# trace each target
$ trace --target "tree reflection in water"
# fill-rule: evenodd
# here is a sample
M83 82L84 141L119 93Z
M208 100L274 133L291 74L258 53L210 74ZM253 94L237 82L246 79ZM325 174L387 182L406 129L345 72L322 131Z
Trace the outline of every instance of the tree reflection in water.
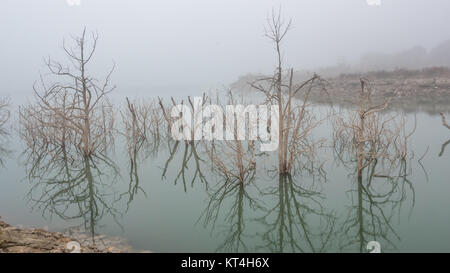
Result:
M168 140L167 142L169 154L168 158L165 162L161 178L165 179L169 170L170 164L174 165L177 169L176 174L174 181L175 186L181 180L185 192L187 192L187 186L190 179L190 187L193 188L195 180L199 180L199 182L205 186L205 189L208 189L208 181L203 171L205 160L201 158L198 149L200 142L194 141L178 141ZM182 153L181 164L172 161L179 151L180 152L179 148L180 146L184 147L181 153ZM188 178L186 173L191 166L194 171L190 178Z
M162 115L160 110L155 101L136 101L132 102L126 97L127 106L121 113L123 127L121 133L125 138L127 152L129 159L129 186L127 191L121 194L120 198L127 198L127 212L136 195L140 192L147 197L146 193L140 184L139 175L139 165L150 157L156 157L159 150L161 134L160 132L162 124Z
M322 205L325 199L321 192L321 184L326 177L321 164L304 164L309 167L295 172L300 180L300 176L304 175L304 183L299 183L290 175L282 175L274 177L269 177L268 181L264 181L263 160L257 161L250 142L237 141L233 144L224 145L218 149L208 148L209 153L219 151L216 157L212 157L214 176L222 178L215 187L210 189L208 204L200 218L205 226L210 226L213 236L220 234L224 236L223 242L218 245L217 251L230 252L264 251L277 252L325 252L332 242L336 217ZM238 160L218 160L220 154L227 154L227 158L252 158L247 162L253 162L253 168L238 168L243 164ZM262 228L261 232L246 227L257 225ZM239 149L232 149L239 145L251 148ZM262 168L260 174L256 169L257 164ZM278 186L271 186L276 182ZM220 228L217 223L222 223ZM236 154L232 155L233 150Z
M102 218L107 214L111 216L117 221L117 217L120 213L114 206L116 193L113 186L117 172L117 167L109 158L102 156L86 156L79 154L70 154L62 153L62 158L56 158L49 153L43 154L29 162L31 167L28 171L28 177L32 185L28 195L30 200L33 204L33 209L37 209L41 210L44 217L52 217L55 215L64 220L81 220L85 230L88 231L92 239L92 243L95 244L95 230Z
M263 235L263 240L267 243L261 248L266 251L277 252L325 252L331 243L334 233L335 219L334 215L323 206L324 197L319 189L314 185L307 187L295 181L291 175L279 175L278 186L269 188L264 194L273 196L276 200L276 205L266 210L265 216L259 219L266 227L266 231Z
M248 220L246 215L262 208L259 200L258 200L247 191L247 187L253 182L254 176L243 183L237 180L226 180L220 183L216 189L212 189L209 197L209 201L207 206L199 220L202 219L205 226L211 225L212 234L215 230L217 221L220 215L221 209L226 209L224 221L227 223L220 232L221 233L225 234L224 242L218 246L217 251L232 252L249 251L245 240L251 236L245 232L246 223Z
M367 243L371 241L378 241L386 251L395 247L396 243L400 238L393 226L392 220L396 214L400 215L402 206L407 205L414 206L415 196L413 185L409 178L412 171L410 167L414 154L408 150L408 140L415 131L416 123L414 119L414 127L411 132L407 132L405 118L400 114L381 113L389 106L387 101L379 105L374 105L371 98L372 88L366 80L361 79L361 93L355 105L356 110L351 110L337 115L333 125L334 129L333 145L336 162L341 164L346 168L353 183L348 193L351 201L347 217L340 230L341 236L340 246L342 250L348 250L353 251L355 246L361 252L365 252ZM410 197L410 204L404 202Z

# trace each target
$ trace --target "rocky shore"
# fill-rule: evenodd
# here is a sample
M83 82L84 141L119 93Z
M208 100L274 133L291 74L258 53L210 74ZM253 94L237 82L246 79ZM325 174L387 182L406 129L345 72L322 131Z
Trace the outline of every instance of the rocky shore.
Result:
M88 240L83 240L80 235L69 236L63 233L57 232L50 232L46 230L37 228L22 228L10 226L5 222L0 220L0 253L111 253L132 252L133 250L129 246L122 244L118 246L116 241L103 237L96 240L100 243L94 244ZM75 242L75 244L70 245L69 242ZM78 243L80 247L78 250Z

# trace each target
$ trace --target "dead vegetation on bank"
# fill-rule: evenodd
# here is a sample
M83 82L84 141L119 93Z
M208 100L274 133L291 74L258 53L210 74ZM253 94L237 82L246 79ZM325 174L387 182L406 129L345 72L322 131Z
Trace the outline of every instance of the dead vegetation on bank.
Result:
M450 113L450 68L446 67L429 67L418 70L398 69L387 71L378 71L341 74L340 76L326 77L328 95L322 92L315 92L311 94L310 101L327 105L331 104L346 107L351 107L350 100L360 93L359 87L361 78L368 79L375 88L372 95L374 101L380 103L387 99L391 99L390 110L401 110L407 112L412 112L423 111L432 114L437 114L440 112ZM253 91L246 83L265 76L248 74L242 77L236 82L232 84L233 88L247 92ZM309 77L309 74L301 73L294 70L294 83L298 83Z

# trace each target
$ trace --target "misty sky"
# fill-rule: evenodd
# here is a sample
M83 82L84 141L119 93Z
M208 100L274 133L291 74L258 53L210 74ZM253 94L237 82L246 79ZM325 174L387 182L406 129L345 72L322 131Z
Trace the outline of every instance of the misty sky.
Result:
M117 67L112 79L119 87L118 92L126 93L129 88L144 88L157 86L212 85L226 84L236 80L238 76L250 72L271 72L274 64L274 54L272 46L264 36L264 26L266 18L272 8L281 6L286 17L292 18L294 27L284 43L284 58L288 65L301 69L335 64L338 60L357 61L361 54L368 52L390 53L421 45L428 49L450 38L450 0L382 0L381 6L369 6L365 0L286 0L282 1L266 0L159 0L81 0L81 6L69 6L65 0L1 0L0 15L0 61L1 95L17 93L31 94L31 86L38 77L40 71L45 72L42 58L49 55L60 60L62 40L72 34L79 35L84 27L98 32L100 36L98 49L93 70L103 73L115 62Z

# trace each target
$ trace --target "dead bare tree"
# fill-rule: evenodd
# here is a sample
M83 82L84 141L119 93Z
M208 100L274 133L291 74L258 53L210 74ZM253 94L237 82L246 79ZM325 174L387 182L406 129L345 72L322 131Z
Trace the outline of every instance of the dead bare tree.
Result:
M126 99L127 103L126 110L121 111L123 130L122 135L125 136L130 158L131 159L135 153L145 153L145 157L157 153L160 142L161 136L160 130L164 127L162 114L161 110L155 101L137 101L131 102L127 97ZM143 148L146 151L142 151Z
M264 103L273 105L277 104L279 113L278 122L279 141L278 152L278 169L280 174L288 174L293 172L294 166L298 159L316 149L313 141L309 138L312 130L320 124L324 119L317 119L310 111L309 97L314 87L319 87L324 88L324 82L319 76L315 74L309 79L299 84L294 83L294 73L293 69L289 69L285 70L282 59L281 44L291 27L291 21L285 22L281 15L281 11L272 10L272 13L268 20L265 36L275 45L277 60L277 66L273 76L262 78L250 83L251 87L264 94L266 99ZM303 100L298 100L300 96Z
M173 183L176 185L180 178L181 178L185 191L187 191L186 172L189 168L190 164L194 164L193 167L194 172L191 181L191 187L195 186L194 183L197 179L204 185L207 190L208 186L208 182L202 170L205 161L200 154L198 148L202 140L194 140L195 133L199 128L195 126L189 127L189 132L188 132L190 139L186 139L182 141L173 140L170 130L177 117L172 117L168 111L169 105L165 105L162 99L158 97L158 103L161 109L163 118L166 122L167 127L166 130L162 129L159 131L163 132L163 131L167 132L167 143L169 152L169 156L166 161L162 175L163 180L165 178L171 164L179 149L180 143L184 143L184 150L180 166L178 166L178 171ZM185 105L189 107L194 114L194 103L189 96L187 100L187 105L183 99L179 104L172 96L170 103L172 108L178 105ZM205 93L203 94L201 107L209 100ZM201 121L202 117L197 112L193 118ZM181 112L179 118L183 118Z
M49 141L59 137L65 145L71 145L87 156L97 152L105 152L105 148L113 141L114 116L112 112L112 107L107 96L115 87L110 85L110 77L115 67L111 69L102 83L97 79L89 74L88 68L97 47L98 34L93 33L90 42L84 29L81 37L74 37L75 47L69 47L63 42L63 49L70 61L68 65L64 65L49 58L45 60L46 65L49 72L45 77L41 75L40 80L40 85L35 84L33 87L37 103L22 107L20 112L21 122L24 126L26 131L23 135L31 141L41 136L43 144L49 144Z
M406 132L406 119L402 116L397 114L381 113L388 108L389 100L379 104L374 104L371 99L372 89L370 85L365 79L361 79L361 92L357 101L353 102L353 109L347 112L340 113L335 116L333 133L334 149L336 158L349 170L356 181L356 187L351 189L352 205L347 218L342 227L342 233L345 238L341 246L342 250L357 244L359 252L363 252L366 245L370 240L382 240L385 247L395 247L394 239L399 239L391 223L395 208L400 210L409 195L411 199L411 209L414 205L415 199L414 189L409 177L411 173L409 166L413 154L408 151L408 142L416 127L416 121L414 127L410 132Z
M399 158L406 159L408 152L408 140L416 130L416 121L414 121L414 127L410 132L406 132L406 121L404 117L397 114L391 115L383 115L380 113L388 108L389 100L379 104L373 104L371 99L372 89L366 80L361 79L361 92L358 101L353 102L354 108L347 113L336 114L333 122L334 142L333 146L338 155L343 153L343 151L348 151L348 154L356 156L357 168L359 173L374 160L384 160L392 162Z
M244 127L245 124L241 124L241 122L245 122L245 116L244 121L240 120L235 120L235 122L228 122L229 120L225 121L225 130L232 132L233 138L232 140L228 140L205 142L204 145L205 150L211 162L217 168L213 168L221 175L224 176L227 181L238 181L242 184L255 174L256 170L256 151L255 153L256 140L240 140L238 136L238 126ZM230 90L227 94L227 105L238 105L238 100ZM253 120L249 117L248 127L257 127L258 120ZM220 101L217 97L216 105L220 105ZM242 97L239 103L243 104ZM233 119L235 118L233 114Z
M122 117L122 126L120 133L125 137L126 143L126 148L129 158L130 165L129 176L129 186L127 191L119 196L128 198L127 205L127 210L135 197L140 192L146 196L146 193L140 184L138 169L138 165L150 156L154 156L158 153L160 141L160 127L163 126L162 121L163 121L160 108L155 101L136 101L132 102L126 97L126 108L120 112Z
M8 132L6 128L5 127L10 117L9 103L8 99L4 98L0 99L0 135L3 136L8 135Z
M3 160L2 157L10 153L10 151L6 146L6 141L9 135L9 131L7 127L7 124L10 118L9 101L9 100L5 98L1 98L3 99L0 99L0 166L4 165L3 164Z
M98 34L93 33L90 42L84 29L81 36L73 38L76 47L67 47L63 42L63 49L69 60L68 65L64 65L49 58L45 60L49 73L40 77L40 83L33 86L36 102L19 107L20 134L27 147L24 152L28 177L33 186L29 193L30 200L34 202L36 208L41 208L43 215L56 215L63 219L83 219L85 227L94 235L97 222L107 213L115 216L117 212L110 203L104 200L112 197L111 202L115 202L113 195L105 192L115 180L118 173L117 166L106 154L114 148L114 113L107 96L114 88L110 83L111 69L102 83L90 75L88 68L97 47ZM108 182L100 181L106 174Z

